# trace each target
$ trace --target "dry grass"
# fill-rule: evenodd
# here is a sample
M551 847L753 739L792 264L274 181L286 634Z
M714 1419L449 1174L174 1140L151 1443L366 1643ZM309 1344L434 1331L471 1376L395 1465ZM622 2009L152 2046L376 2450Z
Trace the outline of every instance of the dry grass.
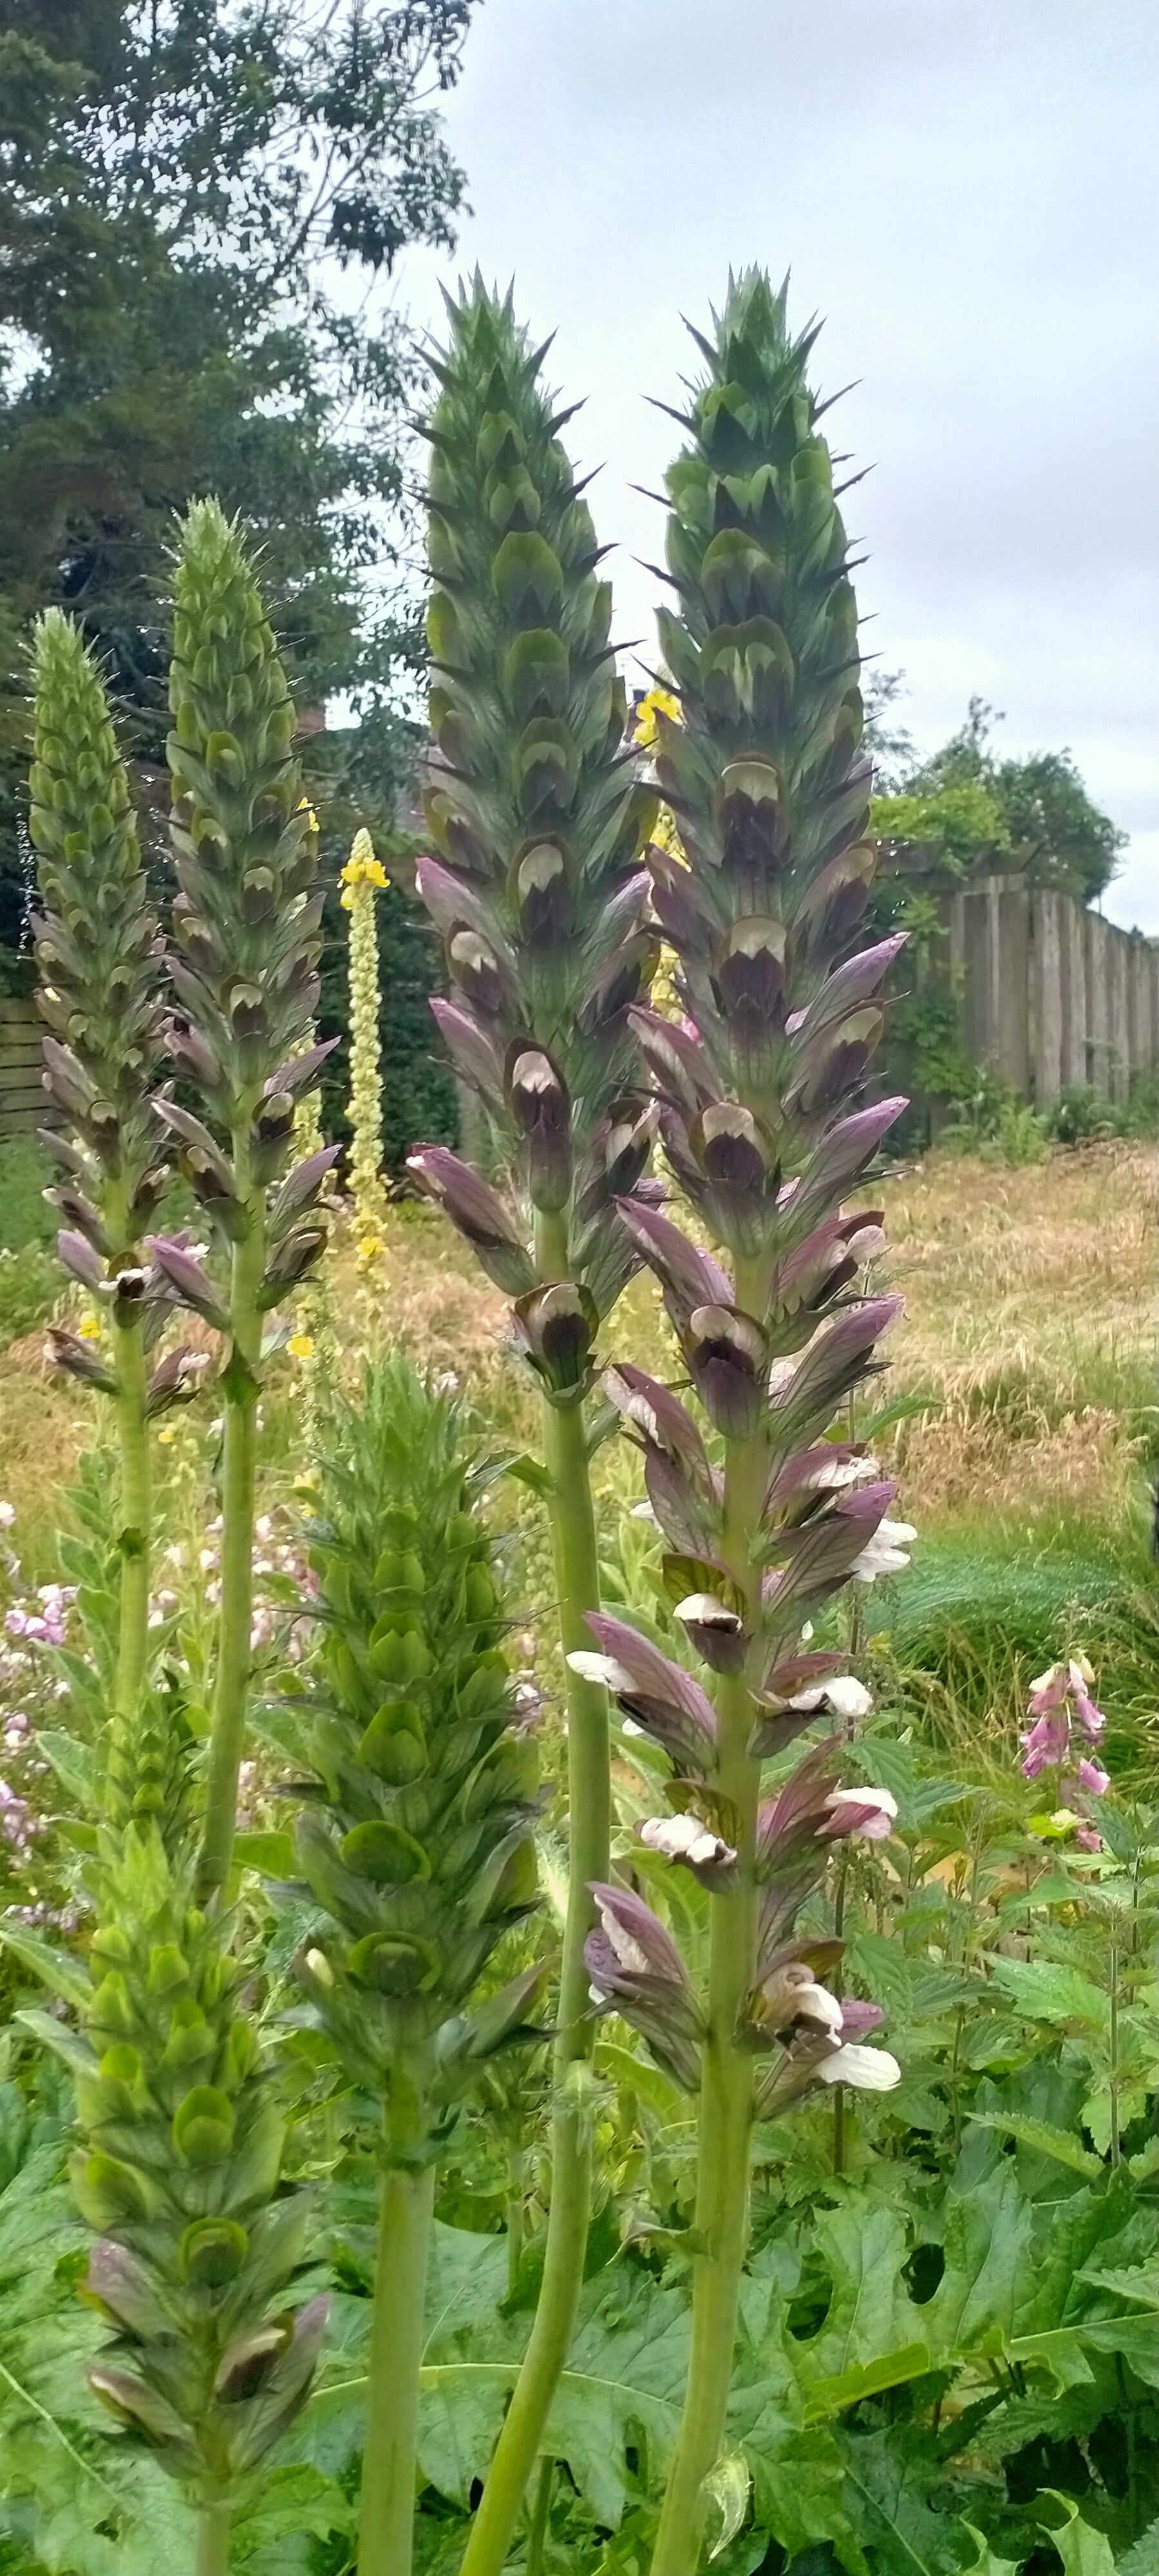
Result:
M1008 1172L974 1160L935 1155L886 1186L891 1280L906 1296L906 1314L893 1336L883 1398L920 1393L929 1403L885 1438L902 1480L904 1504L923 1525L967 1510L1033 1517L1061 1506L1118 1520L1139 1451L1155 1447L1154 1156L1145 1146L1110 1144L1051 1155L1039 1165ZM503 1299L481 1281L468 1255L434 1211L406 1204L388 1212L384 1256L368 1287L360 1288L348 1256L335 1262L334 1297L340 1326L359 1322L358 1340L398 1339L436 1368L454 1370L479 1405L518 1444L534 1437L535 1406L500 1349ZM0 1357L0 1490L18 1507L26 1531L47 1527L55 1495L68 1480L92 1410L86 1398L45 1380L39 1333ZM616 1317L610 1343L670 1371L672 1356L652 1283L637 1281Z

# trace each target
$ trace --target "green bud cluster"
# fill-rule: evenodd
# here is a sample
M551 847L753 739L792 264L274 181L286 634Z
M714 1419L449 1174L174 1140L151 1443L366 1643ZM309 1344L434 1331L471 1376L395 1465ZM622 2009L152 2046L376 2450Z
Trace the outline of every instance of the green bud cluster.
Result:
M324 1465L310 1557L320 1587L321 1637L314 1701L297 1726L293 1748L320 1784L298 1822L298 1864L326 1918L301 1963L301 1975L340 2057L357 2083L379 2097L403 2076L429 2110L452 2103L480 2059L515 2032L543 1976L535 1968L471 2015L466 2009L499 1940L535 1904L537 1885L533 1840L537 1768L534 1747L516 1734L494 1546L476 1511L479 1467L453 1396L433 1390L397 1355L369 1369L358 1399L337 1415L335 1445Z
M196 504L189 514L176 581L170 695L173 723L168 749L175 805L173 836L179 888L172 914L180 954L171 965L173 983L190 1021L191 1037L177 1048L221 1123L232 1131L254 1119L253 1151L272 1178L291 1136L292 1099L264 1093L271 1077L304 1037L316 1005L321 895L314 890L318 827L303 799L292 745L297 721L289 688L240 532L213 500Z
M647 1160L651 1135L627 1013L647 989L656 957L638 855L655 811L625 753L626 702L608 638L612 604L589 511L557 433L563 422L539 380L544 351L532 351L511 309L476 281L451 310L451 349L435 367L442 390L430 423L429 550L433 584L427 630L436 674L429 707L435 745L424 806L440 858L421 861L416 882L445 942L452 996L434 1010L458 1074L479 1094L516 1202L514 1230L525 1230L529 1211L554 1221L559 1249L543 1276L583 1283L606 1314L631 1270L635 1253L616 1227L610 1201L634 1189ZM417 1166L458 1221L457 1194L445 1163L429 1173ZM517 1293L535 1285L536 1270L509 1252L500 1266Z
M46 1131L45 1140L69 1173L69 1183L57 1195L64 1215L103 1258L114 1262L129 1252L152 1215L165 1181L165 1158L151 1100L162 1043L159 962L162 945L148 895L126 769L119 754L101 675L72 619L52 608L37 623L34 654L35 712L29 827L35 849L40 910L32 925L39 976L38 1005L51 1033L46 1043L45 1089L76 1141Z
M258 2028L240 2003L241 1975L220 1910L196 1907L188 1835L182 1830L185 1741L178 1723L167 1753L160 1711L134 1786L127 1761L115 1766L111 1807L129 1820L103 1829L88 1876L97 1916L76 2032L43 2014L26 2016L73 2070L81 2138L70 2165L75 2198L95 2236L84 2289L113 2330L113 2339L89 2370L90 2385L133 2443L155 2456L198 2507L234 2505L253 2470L305 2401L325 2326L325 2299L293 2311L294 2280L302 2268L309 2202L303 2191L279 2191L286 2125Z

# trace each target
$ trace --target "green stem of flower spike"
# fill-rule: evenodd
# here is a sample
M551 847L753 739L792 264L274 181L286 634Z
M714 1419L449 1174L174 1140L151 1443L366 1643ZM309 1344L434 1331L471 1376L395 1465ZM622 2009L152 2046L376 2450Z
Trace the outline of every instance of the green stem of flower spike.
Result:
M244 1133L234 1136L234 1165L239 1197L249 1204L250 1229L233 1249L231 1288L232 1355L225 1379L222 1498L221 1594L217 1657L198 1892L203 1900L226 1883L232 1858L239 1770L243 1754L251 1651L253 1583L252 1566L260 1354L262 1322L258 1301L265 1261L264 1204L261 1189L248 1191Z
M568 1671L569 1878L553 2071L552 2187L542 2284L532 2332L462 2563L462 2576L497 2576L505 2562L570 2343L583 2276L590 2208L592 2147L584 2075L593 2037L583 1946L594 1917L588 1885L606 1878L609 1863L610 1805L608 1715L604 1690ZM544 1436L561 1642L564 1655L591 1646L584 1613L600 1606L596 1536L582 1406L544 1404ZM539 1215L536 1230L537 1270L544 1282L568 1277L567 1242L563 1218Z
M116 1705L118 1716L132 1718L144 1680L148 1643L151 1485L147 1408L148 1367L140 1321L116 1328L117 1410L121 1476L120 1579Z
M394 2077L386 2111L387 2163L381 2190L362 2485L357 2576L409 2576L412 2560L418 2413L424 2333L424 2293L436 2178L430 2160L418 2168L395 2160L422 2141L421 2105L412 2087Z
M738 2020L756 1975L759 1896L754 1874L761 1766L748 1751L755 1716L745 1674L720 1678L716 1699L719 1739L716 1785L734 1810L738 1862L736 1886L712 1897L707 2035L702 2059L695 2228L706 2249L694 2261L691 2353L680 2432L664 2500L650 2576L692 2576L699 2562L704 2524L703 2482L720 2455L724 2438L746 2239L755 2057L737 2039ZM745 1594L751 1591L751 1538L759 1522L769 1461L761 1434L753 1439L726 1443L722 1559ZM769 1284L756 1265L737 1263L737 1304L750 1313L764 1313Z
M195 2576L228 2576L230 2523L229 2509L221 2506L210 2506L202 2509L198 2517L196 2549Z

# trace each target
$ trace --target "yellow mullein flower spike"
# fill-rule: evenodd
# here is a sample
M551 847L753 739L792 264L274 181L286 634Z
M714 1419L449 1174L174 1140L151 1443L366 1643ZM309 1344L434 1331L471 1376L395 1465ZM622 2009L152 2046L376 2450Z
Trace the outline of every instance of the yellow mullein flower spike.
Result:
M77 1327L79 1337L86 1341L98 1341L100 1337L100 1321L92 1312L84 1314Z
M354 1209L354 1225L362 1266L367 1266L381 1251L379 1232L384 1204L381 1170L382 1091L379 1030L380 998L377 933L374 909L374 893L388 884L386 873L376 856L369 832L361 828L355 836L348 861L342 872L342 904L350 914L349 969L351 1048L349 1115L353 1132L349 1169Z

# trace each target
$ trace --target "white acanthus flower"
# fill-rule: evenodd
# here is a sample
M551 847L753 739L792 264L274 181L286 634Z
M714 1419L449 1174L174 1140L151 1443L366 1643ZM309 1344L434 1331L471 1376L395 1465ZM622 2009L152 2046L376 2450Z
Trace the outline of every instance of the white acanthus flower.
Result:
M902 2070L897 2060L886 2050L849 2043L818 2063L813 2072L819 2080L828 2085L846 2083L857 2089L871 2091L891 2090L900 2081Z
M909 1524L883 1518L873 1535L852 1565L851 1572L855 1579L865 1583L872 1583L881 1575L899 1571L908 1566L910 1559L905 1551L917 1538L916 1528Z
M821 1459L803 1481L807 1490L838 1491L879 1480L881 1475L880 1463L872 1455L866 1455L844 1458L834 1454L831 1459Z
M673 1860L682 1859L694 1865L731 1864L736 1858L736 1851L691 1815L683 1813L649 1820L640 1826L640 1839L646 1846Z
M873 1705L871 1693L863 1683L851 1675L829 1677L822 1687L822 1695L829 1708L837 1715L848 1720L858 1720L868 1715Z
M868 1809L872 1811L863 1821L849 1829L852 1838L870 1841L882 1841L888 1839L898 1813L897 1802L888 1791L870 1786L836 1789L827 1796L825 1803L838 1830L842 1829L842 1809Z
M650 1963L644 1950L607 1906L599 1904L601 1924L614 1955L620 1967L636 1974L648 1974Z

